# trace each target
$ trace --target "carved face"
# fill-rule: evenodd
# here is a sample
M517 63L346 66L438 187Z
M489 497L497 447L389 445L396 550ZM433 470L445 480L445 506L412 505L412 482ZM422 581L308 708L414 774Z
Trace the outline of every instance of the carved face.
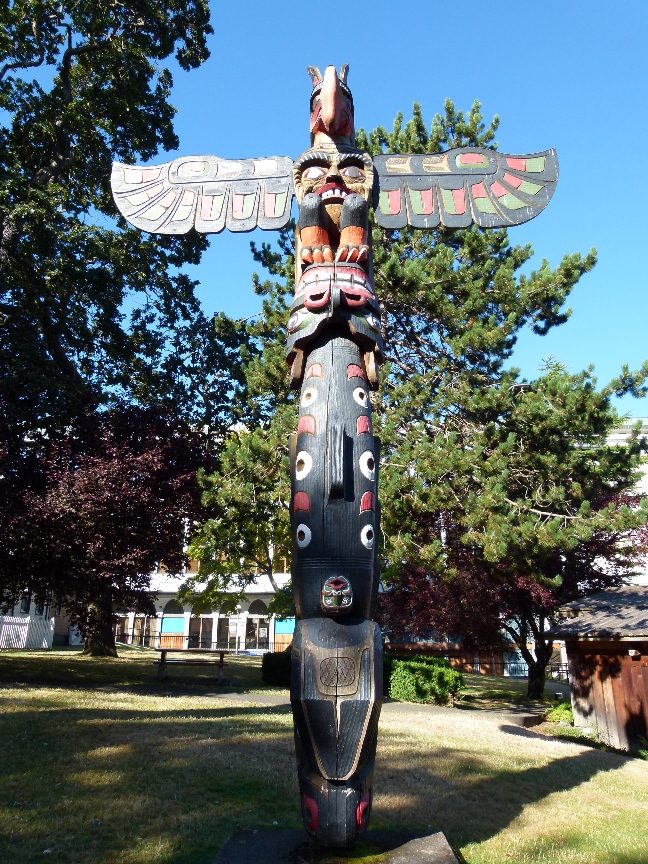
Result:
M321 596L321 605L323 610L329 612L336 613L348 611L351 606L353 599L353 594L351 585L345 577L341 576L334 576L326 580L323 586Z
M369 202L373 184L373 164L369 157L359 151L343 152L332 150L313 149L305 152L296 162L293 169L295 188L298 202L301 203L305 195L311 192L320 195L329 214L336 222L336 215L348 194L356 193Z

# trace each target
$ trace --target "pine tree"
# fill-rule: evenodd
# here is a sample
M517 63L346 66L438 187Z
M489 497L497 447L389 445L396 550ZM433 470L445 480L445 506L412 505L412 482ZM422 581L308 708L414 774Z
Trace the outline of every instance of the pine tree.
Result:
M541 691L548 646L542 634L560 599L619 578L633 565L633 549L618 543L640 529L647 519L645 503L629 498L643 448L635 439L625 448L608 449L604 438L619 420L611 405L612 393L643 393L648 364L638 374L628 372L599 392L590 371L574 376L552 363L536 382L520 382L518 370L505 369L521 329L528 325L541 336L568 319L565 303L576 282L595 265L596 253L566 255L555 269L545 261L528 276L518 273L534 254L529 246L511 246L506 230L385 230L372 225L376 291L381 303L387 358L373 402L375 426L382 439L381 481L384 581L392 590L382 611L392 628L462 630L468 645L501 642L503 626L530 660L532 696ZM248 504L269 470L267 455L273 451L272 478L284 491L273 500L266 496L263 515L288 547L287 434L294 429L294 410L283 365L284 292L292 287L289 277L285 286L257 282L257 289L268 293L267 322L256 325L260 352L248 366L247 379L260 421L232 444L232 458L206 481L206 499L221 506L220 535L236 537L241 549L247 525L231 506L233 474L238 467L240 484L249 489ZM357 146L371 153L432 153L455 146L495 146L498 117L486 128L477 101L465 116L446 100L444 115L435 116L428 135L417 104L407 124L399 113L391 130L358 131ZM285 236L280 254L265 247L255 255L275 276L292 276L290 250ZM195 555L213 562L226 553L222 541L202 530L193 546ZM266 443L265 460L246 449L257 436ZM225 577L216 586L221 593L238 565L235 559ZM536 637L536 655L528 653L527 641Z

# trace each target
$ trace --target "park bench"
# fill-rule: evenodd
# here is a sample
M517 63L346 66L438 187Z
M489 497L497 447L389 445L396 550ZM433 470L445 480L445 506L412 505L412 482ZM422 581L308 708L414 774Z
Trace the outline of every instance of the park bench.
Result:
M228 665L224 660L225 650L219 650L213 651L205 649L196 649L193 653L197 653L203 655L209 654L210 655L219 654L219 659L202 656L198 658L194 657L189 657L167 658L167 654L174 649L155 649L160 651L160 658L154 661L158 666L157 677L162 680L166 675L167 665L172 664L176 665L203 666L216 666L218 669L218 683L222 683L223 679L223 668ZM192 649L175 649L177 651L182 650L183 654L192 652Z

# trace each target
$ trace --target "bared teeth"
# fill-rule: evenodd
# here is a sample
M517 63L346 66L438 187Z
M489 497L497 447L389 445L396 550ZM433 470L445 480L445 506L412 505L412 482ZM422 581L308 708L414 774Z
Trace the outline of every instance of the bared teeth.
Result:
M349 193L345 191L335 188L327 190L321 196L323 200L333 198L346 198Z

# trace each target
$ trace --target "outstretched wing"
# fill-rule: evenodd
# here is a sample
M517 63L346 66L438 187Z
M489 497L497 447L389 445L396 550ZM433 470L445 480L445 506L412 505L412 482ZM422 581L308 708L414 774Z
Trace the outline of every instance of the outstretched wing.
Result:
M440 223L448 227L467 227L473 222L486 229L521 224L537 216L549 203L558 179L558 162L555 149L524 156L511 156L483 148L455 148L442 153L430 155L378 155L373 157L377 180L374 189L374 205L376 220L382 227L396 229L409 225L418 228L433 228Z
M280 229L289 222L293 195L292 160L288 157L274 157L239 160L226 160L211 156L179 157L171 162L153 167L130 166L117 162L113 163L111 182L114 199L121 213L135 227L151 233L184 234L194 227L201 233L218 233L225 227L232 231L243 232L259 227L266 230Z

